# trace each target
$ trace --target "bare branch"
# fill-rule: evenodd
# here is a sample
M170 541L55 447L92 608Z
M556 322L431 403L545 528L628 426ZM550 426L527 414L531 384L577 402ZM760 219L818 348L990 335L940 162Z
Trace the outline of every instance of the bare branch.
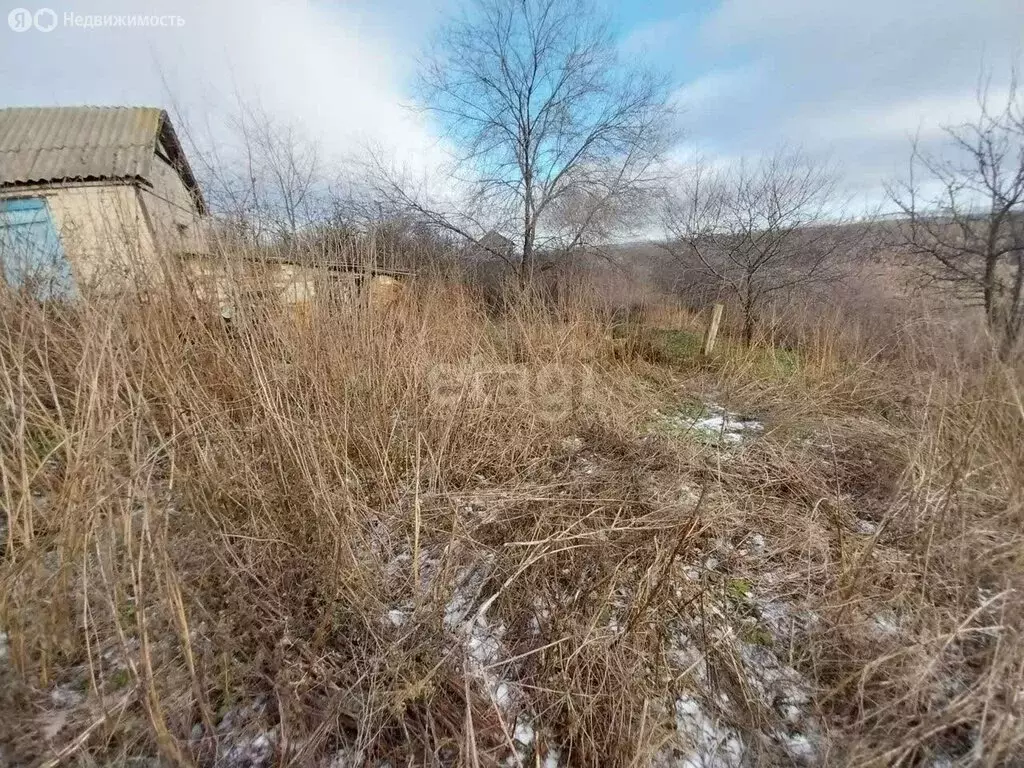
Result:
M667 83L645 71L621 63L613 36L588 0L474 0L447 23L422 67L419 94L424 109L439 121L457 154L449 175L465 183L463 207L471 213L438 210L418 192L398 188L394 174L384 185L392 202L404 205L438 226L480 243L482 234L471 223L475 211L486 209L490 226L480 229L503 231L515 236L520 278L530 277L540 248L569 252L597 236L606 236L622 222L624 211L637 211L636 198L653 191L658 162L670 139Z
M895 231L894 244L919 267L926 278L950 284L955 294L970 304L983 307L989 329L998 340L1002 356L1009 356L1020 344L1024 313L1024 103L1018 94L1016 72L1011 73L1007 101L994 106L987 77L980 80L977 91L978 115L972 122L946 127L947 151L941 155L925 152L917 139L913 143L908 180L889 184L889 197L906 219Z
M843 253L848 252L857 230L845 228L836 215L836 183L832 170L810 160L801 152L782 149L755 162L742 161L732 169L715 172L699 159L684 183L667 194L662 205L662 223L670 238L662 247L679 261L692 263L709 277L726 287L735 297L744 316L744 339L750 343L762 306L769 296L789 289L839 279Z

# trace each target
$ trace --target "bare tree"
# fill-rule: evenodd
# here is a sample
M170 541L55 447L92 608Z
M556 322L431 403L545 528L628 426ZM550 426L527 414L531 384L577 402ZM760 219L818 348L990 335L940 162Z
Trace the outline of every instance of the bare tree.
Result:
M753 338L757 322L767 300L779 292L837 279L852 231L844 227L845 222L836 219L836 179L829 169L798 151L780 150L751 163L744 160L730 169L716 170L699 160L684 182L664 196L662 223L669 239L662 246L677 263L690 265L725 288L736 299L743 316L743 340L749 344Z
M237 96L235 109L224 117L223 125L206 125L204 134L198 134L183 116L178 121L182 124L212 209L240 237L255 244L288 244L304 229L328 217L330 198L320 144L294 124L271 115L259 104L247 102Z
M423 192L388 176L387 194L434 224L478 243L486 232L504 232L518 243L515 266L524 281L533 273L537 254L541 249L568 251L611 229L611 213L652 186L658 162L669 141L668 83L647 71L621 63L613 37L588 0L472 0L462 13L448 22L422 68L419 93L424 108L439 121L456 151L450 184L465 193L459 203L446 209L431 202Z
M250 110L246 129L251 139L256 183L260 188L256 194L262 205L262 214L279 238L287 242L296 236L302 227L314 222L325 213L322 196L325 192L320 144L309 138L292 123L274 121L261 110Z
M1005 103L993 109L988 84L978 87L979 115L974 121L944 128L949 152L943 156L925 151L916 139L913 145L909 180L889 185L890 198L907 219L905 226L898 228L897 244L916 258L927 278L951 284L956 295L983 309L988 329L997 341L1000 355L1005 359L1012 355L1021 341L1024 324L1024 100L1020 99L1014 74Z

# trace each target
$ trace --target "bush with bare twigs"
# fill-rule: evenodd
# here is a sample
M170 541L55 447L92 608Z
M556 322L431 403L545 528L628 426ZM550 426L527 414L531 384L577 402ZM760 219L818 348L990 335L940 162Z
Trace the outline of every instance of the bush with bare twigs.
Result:
M3 508L0 565L0 761L11 764L352 765L655 765L1007 763L1024 759L1018 697L1024 668L1021 535L1024 470L1020 374L1002 365L929 367L914 351L929 342L920 325L888 356L823 318L788 351L723 341L719 358L703 361L688 344L700 319L670 307L649 307L621 324L582 288L542 302L524 294L492 314L470 290L423 278L390 308L317 306L299 316L268 302L230 328L188 296L163 294L61 308L5 297L0 314Z

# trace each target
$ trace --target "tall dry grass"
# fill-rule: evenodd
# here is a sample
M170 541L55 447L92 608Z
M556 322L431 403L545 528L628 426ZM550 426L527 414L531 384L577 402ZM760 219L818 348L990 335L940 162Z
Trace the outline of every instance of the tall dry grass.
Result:
M59 309L6 296L0 315L4 543L0 569L2 759L12 764L109 764L142 758L180 765L498 765L681 765L703 750L723 764L912 764L946 760L998 765L1023 759L1020 703L1024 670L1021 603L1024 462L1020 373L988 360L982 368L929 364L913 356L929 339L884 356L823 318L789 366L776 366L773 349L728 346L715 361L653 356L645 344L612 341L611 312L583 289L557 302L521 295L495 314L467 288L425 279L389 309L323 303L300 315L267 301L225 325L216 312L184 294L131 295ZM754 412L766 423L763 435L734 449L657 428L658 413L704 400ZM707 745L696 704L724 743ZM673 315L679 328L700 321Z

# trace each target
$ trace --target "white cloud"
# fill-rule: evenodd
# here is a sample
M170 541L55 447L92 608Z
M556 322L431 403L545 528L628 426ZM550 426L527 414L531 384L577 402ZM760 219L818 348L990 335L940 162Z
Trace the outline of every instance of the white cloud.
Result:
M724 159L754 153L786 143L831 156L846 167L852 186L869 191L905 165L909 133L935 138L937 124L970 117L977 77L983 66L1002 77L1024 50L1024 6L1017 0L722 0L702 17L696 9L638 26L621 44L626 54L641 53L689 68L693 79L675 94L690 143ZM424 116L403 108L418 49L450 0L350 0L328 3L323 0L147 0L143 10L137 0L92 0L72 7L45 0L58 14L173 13L185 19L185 27L165 29L65 29L17 34L0 27L0 73L1 104L103 103L158 104L168 101L162 78L193 118L200 121L224 108L237 88L243 98L258 98L267 110L300 123L335 156L358 154L367 139L394 151L398 161L414 172L436 167L445 152ZM33 5L29 0L6 0L7 5ZM0 6L0 24L9 9Z
M20 73L17 78L2 78L0 101L7 104L90 103L166 104L172 97L191 119L201 122L230 106L236 97L258 101L270 113L300 124L308 135L321 141L327 153L337 157L358 153L367 140L390 149L421 167L428 167L441 156L437 140L422 116L404 107L406 84L411 72L417 32L404 26L397 8L394 34L367 8L351 3L339 8L295 0L185 0L140 4L123 0L95 0L91 7L74 6L77 14L174 14L184 19L184 26L163 28L59 28L48 34L32 31L18 35L1 28L0 71ZM423 18L423 9L410 2L409 14ZM73 9L54 6L59 16Z
M960 125L977 118L980 109L977 95L966 93L956 95L928 96L880 106L867 106L850 110L844 114L830 113L816 114L811 111L797 115L789 123L798 134L827 136L832 141L851 139L892 139L906 142L911 136L923 141L934 141L945 136L944 127ZM991 104L1000 106L1006 104L1009 97L1008 87L991 89L988 95Z
M643 53L660 48L668 44L671 40L679 35L681 25L679 20L674 18L665 18L637 26L627 35L620 45L624 53Z
M759 70L755 67L746 66L729 69L714 70L687 83L676 90L672 97L673 102L686 113L717 108L723 100L731 100L744 91L748 91L755 87L760 74Z
M941 137L940 125L962 121L976 114L975 88L983 69L994 73L993 97L998 99L1011 67L1024 49L1024 8L1018 0L828 0L724 0L707 16L689 46L708 68L679 94L693 104L683 116L692 138L730 155L754 153L782 143L802 146L816 154L831 156L844 167L852 187L868 195L879 193L882 180L905 168L910 136L919 131L926 142Z

